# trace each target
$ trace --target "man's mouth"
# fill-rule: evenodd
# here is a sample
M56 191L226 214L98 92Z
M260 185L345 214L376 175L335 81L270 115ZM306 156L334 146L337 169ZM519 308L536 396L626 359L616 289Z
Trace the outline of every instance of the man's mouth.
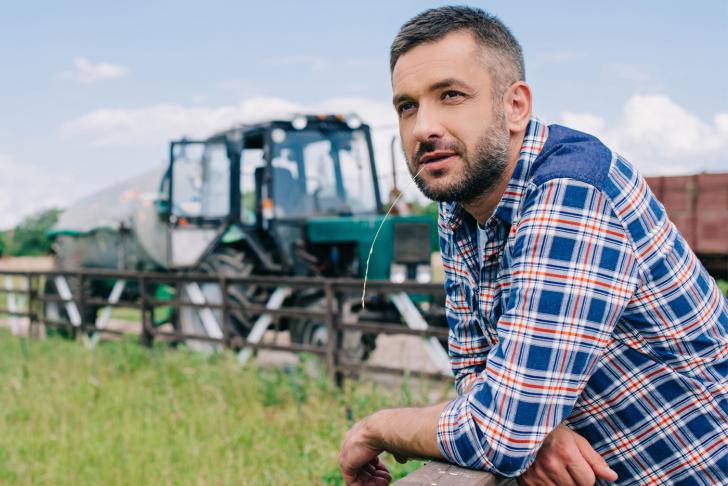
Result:
M453 151L434 151L425 153L420 159L420 165L427 165L431 169L438 169L443 167L453 160L457 155L457 153Z

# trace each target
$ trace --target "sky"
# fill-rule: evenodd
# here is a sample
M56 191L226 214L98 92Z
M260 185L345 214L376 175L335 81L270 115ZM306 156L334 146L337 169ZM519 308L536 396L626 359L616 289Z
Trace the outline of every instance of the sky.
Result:
M250 118L291 111L356 112L374 128L375 151L384 195L391 183L389 144L398 123L392 106L388 64L389 46L400 25L420 11L443 3L423 1L230 1L65 1L4 2L0 19L0 229L11 227L24 217L47 207L66 206L75 200L165 162L168 141L182 136L202 137ZM728 0L586 2L566 0L557 2L496 0L470 3L500 17L523 45L527 80L534 94L534 113L549 123L560 123L595 134L648 175L728 171ZM408 198L417 197L413 183L403 187ZM397 157L398 173L407 174L402 157Z

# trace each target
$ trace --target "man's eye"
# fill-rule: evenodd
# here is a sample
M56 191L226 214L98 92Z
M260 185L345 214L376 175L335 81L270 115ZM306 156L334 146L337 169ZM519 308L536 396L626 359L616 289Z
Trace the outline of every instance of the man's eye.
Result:
M410 111L416 107L416 104L413 102L404 102L399 105L397 110L400 115L406 114L409 110Z
M454 99L462 97L464 95L460 92L452 90L449 90L442 93L442 99L446 100L449 99Z

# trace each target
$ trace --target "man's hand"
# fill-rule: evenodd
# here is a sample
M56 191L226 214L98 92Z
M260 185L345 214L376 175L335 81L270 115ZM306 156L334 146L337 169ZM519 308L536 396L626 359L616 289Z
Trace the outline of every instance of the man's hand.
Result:
M595 484L596 478L612 481L617 480L617 475L583 437L562 424L557 427L547 436L543 444L539 450L535 461L523 475L517 479L518 484L524 486L548 486L552 485L565 486L590 486Z
M382 450L372 446L365 418L353 426L347 433L342 443L339 456L339 462L345 482L349 486L387 486L391 480L391 476L387 468L378 456Z
M339 463L347 485L368 485L377 486L390 484L391 476L388 470L378 457L381 452L386 450L392 454L398 462L404 463L410 458L418 458L443 459L437 440L437 430L438 420L444 409L445 403L430 406L380 410L355 424L343 440L339 456Z

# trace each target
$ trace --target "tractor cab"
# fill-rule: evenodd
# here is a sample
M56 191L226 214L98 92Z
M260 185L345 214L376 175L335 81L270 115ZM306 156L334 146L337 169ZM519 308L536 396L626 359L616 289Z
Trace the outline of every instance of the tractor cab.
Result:
M302 221L321 216L376 215L380 202L369 129L356 118L299 116L288 122L277 121L261 127L247 129L241 136L241 166L240 175L243 206L242 221L267 226L274 221Z
M308 221L317 218L374 216L380 212L381 203L369 127L353 115L298 115L294 117L235 127L201 141L183 139L170 143L170 164L162 184L168 203L162 205L162 214L170 226L169 263L171 267L194 267L221 239L228 243L234 238L246 239L248 248L268 270L297 267L297 250L306 244L302 236Z

